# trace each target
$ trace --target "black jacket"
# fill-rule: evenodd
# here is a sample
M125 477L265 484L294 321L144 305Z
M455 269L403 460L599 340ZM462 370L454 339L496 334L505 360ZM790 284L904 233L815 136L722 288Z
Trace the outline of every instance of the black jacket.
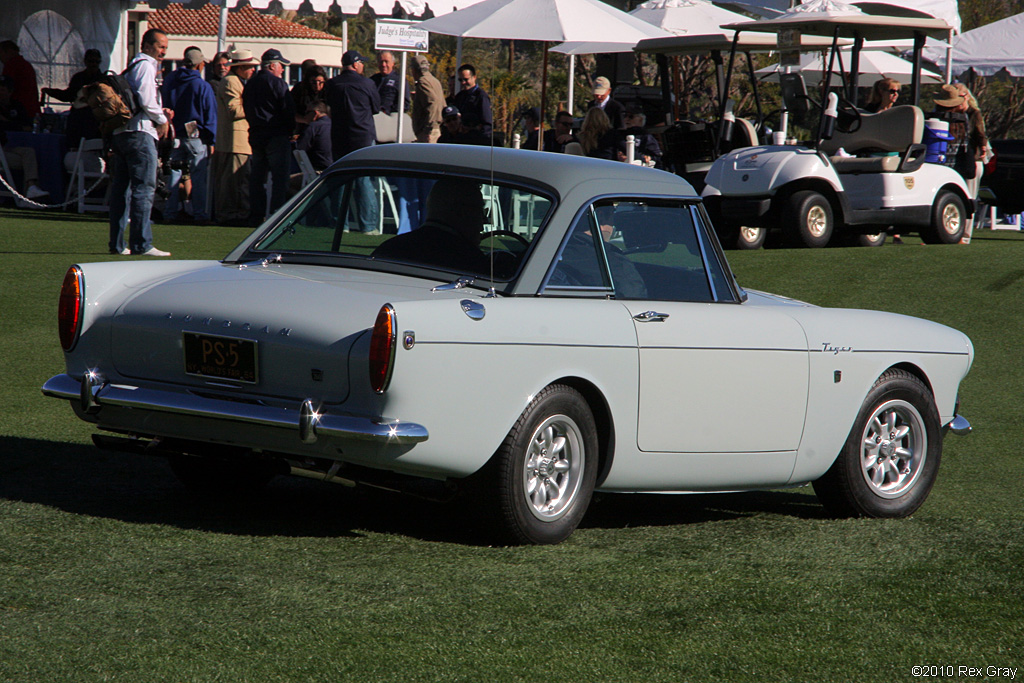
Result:
M271 138L283 136L290 137L295 125L295 105L286 83L283 79L273 75L265 69L261 69L245 83L242 98L246 119L249 125L249 140L252 147L265 145Z
M330 108L332 121L332 141L334 158L338 159L355 150L376 144L376 132L372 115L380 111L380 100L376 89L371 80L354 71L346 69L340 74L329 80L325 87L325 101Z

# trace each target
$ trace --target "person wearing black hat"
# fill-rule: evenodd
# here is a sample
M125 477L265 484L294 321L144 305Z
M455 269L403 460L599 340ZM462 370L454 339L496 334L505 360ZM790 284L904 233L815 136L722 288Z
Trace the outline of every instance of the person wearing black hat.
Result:
M242 97L245 115L249 125L249 140L252 151L250 182L250 224L259 224L265 216L277 210L287 200L291 158L291 137L295 124L295 105L287 84L284 80L284 65L291 63L276 49L265 50L261 59L261 68L244 86ZM272 186L269 208L265 200L266 194L263 188L268 172L271 176Z
M101 67L102 58L100 51L94 48L90 48L85 51L83 59L85 69L74 74L71 78L67 88L63 89L43 87L42 94L66 103L75 103L82 88L96 82L103 73ZM85 106L75 106L69 110L65 134L69 148L74 149L78 147L80 139L96 139L101 137L98 124L89 107Z
M334 159L340 159L349 153L376 143L376 130L372 116L380 110L380 101L378 92L371 80L363 76L366 59L353 49L342 54L342 72L330 80L325 88L325 101L331 112L331 134ZM355 186L354 201L357 224L353 229L357 231L371 233L379 229L379 206L374 188L370 187L367 177Z
M438 142L444 144L457 144L490 145L490 138L477 128L470 128L465 125L460 110L452 104L444 108L442 114L443 128Z

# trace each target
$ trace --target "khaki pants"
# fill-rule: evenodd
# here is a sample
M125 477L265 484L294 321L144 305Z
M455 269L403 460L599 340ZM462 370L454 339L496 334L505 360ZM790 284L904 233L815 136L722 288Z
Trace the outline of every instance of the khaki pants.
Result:
M18 147L10 147L3 150L5 156L12 172L21 170L24 181L23 185L26 192L29 187L38 183L38 167L36 154L34 148ZM10 184L14 186L14 179L9 179Z
M247 220L250 212L249 189L250 155L216 151L212 157L214 185L214 214L218 222Z
M425 143L436 143L440 137L441 133L439 127L433 127L429 129L421 132L416 135L416 142Z

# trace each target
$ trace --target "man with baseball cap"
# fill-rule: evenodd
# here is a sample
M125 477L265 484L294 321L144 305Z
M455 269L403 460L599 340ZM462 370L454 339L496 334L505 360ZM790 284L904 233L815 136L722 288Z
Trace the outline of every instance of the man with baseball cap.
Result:
M378 92L371 80L363 76L366 59L355 50L348 50L342 56L342 72L327 82L324 99L330 109L332 121L331 134L334 159L340 159L351 152L376 143L376 130L372 116L380 110L380 101ZM356 231L371 232L378 230L379 208L375 190L369 183L369 178L361 178L354 188L355 211L357 222Z
M206 224L210 222L208 199L210 148L215 144L217 128L217 104L212 86L202 78L201 72L206 59L198 47L190 47L185 50L181 66L165 78L162 90L164 105L173 111L172 123L175 135L174 146L171 156L171 170L169 182L170 193L164 212L166 222L181 222L189 219L182 215L178 187L184 172L187 168L192 184L191 200L194 220L198 224Z
M249 142L252 150L250 184L250 223L257 225L269 214L277 210L287 200L290 175L291 151L290 138L295 125L295 107L293 99L284 78L284 65L291 63L276 48L265 50L261 59L261 69L245 84L242 97L246 119L249 124ZM268 172L273 180L269 208L266 202L263 188Z
M238 49L233 46L228 53L229 61L229 72L215 87L218 110L218 122L216 148L213 157L213 167L215 194L214 206L217 223L223 225L243 225L248 223L250 210L249 193L250 159L252 152L249 143L249 125L246 119L242 99L244 85L252 76L260 62L249 49Z
M625 107L619 102L611 98L611 84L607 77L601 76L594 79L593 93L594 99L590 101L587 105L588 110L595 107L601 108L609 118L613 129L618 129L623 127L623 115L625 111Z

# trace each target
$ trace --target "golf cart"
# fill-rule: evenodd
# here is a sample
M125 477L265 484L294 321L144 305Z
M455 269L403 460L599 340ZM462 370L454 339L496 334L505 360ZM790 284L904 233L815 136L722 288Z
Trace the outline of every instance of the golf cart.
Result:
M847 12L790 11L773 19L728 25L738 36L745 31L778 33L781 43L804 34L832 37L833 41L818 102L808 95L802 76L784 65L780 77L784 106L773 144L734 150L717 159L707 173L703 196L724 244L744 248L760 248L769 230L780 230L788 242L797 246L824 247L832 241L852 241L868 247L883 244L890 225L902 233L917 232L928 243L958 243L975 206L964 179L949 166L926 162L926 147L921 144L925 125L924 114L917 105L901 105L874 115L855 107L859 52L865 40L893 40L913 36L915 47L912 100L917 103L920 83L920 53L926 36L948 37L949 27L942 19L868 16L855 10ZM853 38L853 51L843 94L831 91L832 69L844 74L839 47L840 38ZM810 143L785 145L789 123L794 121L809 131Z

